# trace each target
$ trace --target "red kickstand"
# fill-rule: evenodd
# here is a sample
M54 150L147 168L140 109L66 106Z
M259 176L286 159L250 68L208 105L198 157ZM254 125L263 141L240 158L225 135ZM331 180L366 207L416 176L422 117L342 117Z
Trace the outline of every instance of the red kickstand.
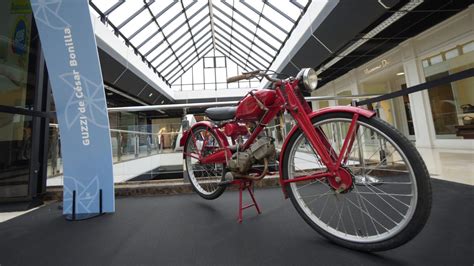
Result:
M231 183L239 185L239 203L238 222L242 224L243 216L243 210L249 208L253 206L255 206L256 209L258 214L261 214L261 211L256 201L252 190L253 182L252 180L247 180L237 179ZM248 191L253 203L243 206L243 198L242 194L245 189Z

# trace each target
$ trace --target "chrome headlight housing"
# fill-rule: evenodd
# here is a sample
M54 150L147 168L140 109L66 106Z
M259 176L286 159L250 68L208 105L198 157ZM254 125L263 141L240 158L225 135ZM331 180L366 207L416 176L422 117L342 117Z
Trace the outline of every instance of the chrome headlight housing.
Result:
M298 73L297 78L301 80L304 86L304 88L307 92L311 92L315 90L317 86L318 82L318 78L316 72L313 68L304 68Z

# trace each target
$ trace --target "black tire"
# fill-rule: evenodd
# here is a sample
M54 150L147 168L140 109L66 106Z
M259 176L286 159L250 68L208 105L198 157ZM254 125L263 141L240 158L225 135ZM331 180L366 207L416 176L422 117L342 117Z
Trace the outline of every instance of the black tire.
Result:
M405 226L398 232L389 238L382 241L367 242L363 243L355 241L350 241L331 233L314 222L305 212L303 208L309 209L309 207L301 205L302 199L300 194L299 203L296 197L296 184L293 186L287 185L286 190L293 204L298 212L309 225L319 233L331 241L339 245L352 249L362 251L381 251L395 248L404 244L416 236L423 228L430 214L432 199L430 177L427 169L419 153L409 140L393 127L389 124L375 117L367 118L360 116L359 121L380 130L398 146L410 164L412 171L410 176L414 176L417 192L416 203L411 218L407 221ZM296 172L296 170L289 170L290 152L295 142L302 133L302 130L297 130L291 137L286 148L283 159L283 179L289 179L290 171ZM353 115L349 113L338 112L321 115L312 119L313 125L317 123L323 124L326 121L333 121L336 119L351 119ZM344 203L341 209L342 214L344 210ZM328 223L332 223L332 216ZM356 225L353 230L357 232ZM296 158L296 152L292 157ZM296 169L293 163L292 169ZM321 211L320 217L323 215ZM351 221L354 225L354 220ZM350 218L352 219L352 213ZM337 226L339 227L339 221Z
M225 165L220 165L219 169L223 172L220 174L216 173L215 177L216 177L212 184L206 183L206 185L211 185L205 188L204 183L200 183L197 179L195 175L196 171L193 170L192 162L192 158L186 155L193 146L193 138L191 134L196 134L200 132L207 132L217 141L217 137L208 127L204 126L199 126L192 129L189 135L183 148L184 156L186 167L185 171L188 178L194 191L201 197L207 200L212 200L217 198L222 195L226 188L225 186L219 186L218 183L222 181L224 177L225 171ZM203 169L207 172L205 168L210 166L208 165L198 165L203 168L201 168L201 174ZM214 167L218 167L217 165ZM209 170L212 172L213 170ZM215 170L216 172L219 170Z

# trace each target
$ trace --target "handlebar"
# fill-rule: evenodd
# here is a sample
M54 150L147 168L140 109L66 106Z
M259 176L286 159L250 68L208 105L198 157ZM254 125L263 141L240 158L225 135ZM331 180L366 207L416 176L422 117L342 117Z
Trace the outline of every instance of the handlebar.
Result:
M243 73L240 75L235 76L227 78L227 83L237 82L238 81L246 79L250 79L258 76L262 76L266 78L268 81L273 82L278 82L281 80L270 77L265 71L256 70L256 71L249 72Z
M227 78L227 83L229 83L239 81L245 79L250 79L258 75L261 72L258 70L250 72L244 73L243 73L240 75L235 76Z
M242 74L243 75L239 75L231 77L230 76L227 80L227 84L228 83L236 82L244 79L247 79L246 75Z

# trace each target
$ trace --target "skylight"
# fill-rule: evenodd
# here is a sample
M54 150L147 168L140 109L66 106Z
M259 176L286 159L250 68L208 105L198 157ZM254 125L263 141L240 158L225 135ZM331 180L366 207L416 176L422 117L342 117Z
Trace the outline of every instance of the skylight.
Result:
M257 69L268 69L308 5L311 0L293 0L289 1L267 0L262 1L242 0L147 0L143 1L133 0L91 0L90 5L100 16L102 21L134 51L161 78L173 89L180 90L220 89L245 86L250 87L259 81L248 81L226 86L225 79L229 76Z

